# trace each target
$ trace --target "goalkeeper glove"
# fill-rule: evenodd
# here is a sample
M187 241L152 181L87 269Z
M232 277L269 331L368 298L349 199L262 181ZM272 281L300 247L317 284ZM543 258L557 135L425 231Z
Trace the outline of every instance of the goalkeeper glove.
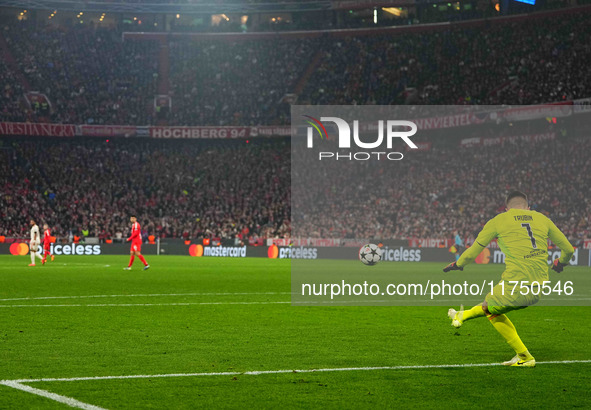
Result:
M566 264L561 263L559 260L559 258L556 258L553 262L551 269L559 273L563 271L564 267L568 265L568 263Z
M449 264L443 269L443 272L448 272L452 270L458 270L463 271L463 267L458 266L456 262L453 262Z

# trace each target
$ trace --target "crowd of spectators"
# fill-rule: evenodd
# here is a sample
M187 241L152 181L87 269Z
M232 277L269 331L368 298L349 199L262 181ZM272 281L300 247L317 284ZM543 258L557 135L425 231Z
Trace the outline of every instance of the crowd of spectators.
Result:
M20 101L23 97L24 91L20 80L16 75L2 59L0 59L0 122L20 122L26 120L26 111L21 106Z
M314 53L313 41L309 39L289 40L278 38L271 38L255 41L231 41L197 42L188 40L171 42L171 92L174 106L171 115L171 123L179 125L255 125L275 123L278 115L277 108L285 94L292 91Z
M432 150L407 153L402 161L371 161L327 160L321 161L306 148L296 148L292 157L292 236L297 237L377 239L450 238L455 229L471 243L486 221L504 210L504 197L511 189L521 189L529 195L531 209L547 214L574 243L591 238L591 141L587 136L566 138L559 135L555 140L542 142L514 141L499 145L459 148L458 144L434 144Z
M325 169L317 169L318 162L295 167L294 183L290 191L290 150L288 140L231 141L77 140L2 139L0 147L1 218L0 235L26 237L30 216L50 224L58 238L82 234L119 239L128 235L128 215L135 213L147 233L161 237L234 239L245 242L264 237L384 238L447 237L457 228L470 240L485 221L501 210L503 196L509 188L521 188L530 194L532 208L548 214L571 239L591 238L591 162L591 139L569 136L568 144L558 140L532 144L517 141L508 145L466 149L459 162L456 144L435 144L430 151L416 152L399 162L335 162ZM590 14L581 12L554 18L539 18L468 28L455 27L397 35L297 37L232 40L216 38L209 41L171 40L169 88L173 106L166 120L171 125L252 125L288 122L283 96L304 85L298 104L371 104L531 104L591 97L591 76L587 75L591 52ZM11 23L2 32L21 74L0 59L0 121L29 121L20 75L51 100L51 121L59 123L143 125L154 123L153 102L159 80L159 47L154 41L122 41L119 31L89 27L40 27L27 22Z
M324 59L308 83L299 101L314 104L509 104L534 104L588 97L591 84L591 77L585 74L591 57L591 27L588 12L564 16L512 21L468 28L452 26L449 30L366 37L342 37L324 45Z
M170 90L172 106L166 122L170 125L262 125L289 122L283 102L286 94L299 91L298 104L328 104L335 105L364 104L534 104L588 97L591 84L588 68L591 54L591 30L589 9L578 13L504 21L469 27L451 25L446 29L436 28L400 33L379 33L369 36L359 36L354 33L307 38L277 35L272 38L231 40L223 36L197 41L178 39L170 41L170 70L168 78L158 79L159 45L153 41L122 40L120 31L92 27L44 28L27 22L11 23L3 33L22 72L35 90L45 93L51 102L53 122L134 125L157 124L153 103L158 83L163 80ZM17 93L10 91L9 100Z
M81 26L65 27L50 26L41 28L31 22L23 21L7 25L3 33L13 55L33 90L43 93L48 97L52 107L51 121L58 123L87 124L146 124L150 122L158 74L157 59L158 48L154 42L122 42L120 33L113 30Z
M26 237L28 233L28 221L32 216L40 223L48 222L57 237L81 236L85 230L89 236L116 239L129 236L129 216L135 213L146 234L160 237L237 239L245 243L264 237L284 236L289 230L289 146L288 141L252 142L121 140L110 141L11 140L4 142L0 151L0 165L2 201L0 235Z
M55 140L21 139L5 140L0 151L0 164L2 201L0 235L27 237L29 217L48 223L57 237L86 234L103 238L124 239L129 233L129 216L136 213L146 235L191 239L206 238L256 243L262 238L283 238L296 237L380 239L447 238L457 229L470 242L488 219L503 211L504 196L510 189L522 189L529 195L531 208L547 214L574 243L591 238L591 138L568 136L556 132L553 141L513 141L498 145L459 148L459 141L436 141L430 150L407 153L403 161L319 161L304 148L295 147L291 161L289 140L222 141L88 140Z

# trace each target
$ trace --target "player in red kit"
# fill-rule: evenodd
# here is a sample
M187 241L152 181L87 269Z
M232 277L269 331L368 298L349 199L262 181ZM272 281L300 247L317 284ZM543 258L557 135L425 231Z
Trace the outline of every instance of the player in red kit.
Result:
M42 264L44 265L47 259L47 255L51 257L51 261L54 261L54 255L50 253L51 241L51 235L50 230L48 224L43 224L44 232L43 243L44 255L42 259Z
M144 265L144 270L150 269L150 266L142 255L141 252L142 239L141 236L141 228L135 216L130 216L130 222L132 223L131 232L131 237L127 238L127 242L131 242L130 257L130 261L128 267L124 268L124 270L130 270L136 256L141 260Z

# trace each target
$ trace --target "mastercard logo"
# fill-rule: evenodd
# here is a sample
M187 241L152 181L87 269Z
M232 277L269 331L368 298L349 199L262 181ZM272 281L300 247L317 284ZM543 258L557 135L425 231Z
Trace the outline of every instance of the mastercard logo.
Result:
M490 251L488 248L484 248L483 250L478 256L475 260L475 263L480 264L488 264L490 261Z
M194 244L190 246L189 247L189 252L190 256L196 257L200 257L203 256L203 246L199 244Z
M268 251L268 257L273 259L277 258L279 254L279 250L277 246L273 244L274 245L269 246Z
M21 256L26 255L29 251L29 246L25 243L13 243L10 247L10 252L12 255Z

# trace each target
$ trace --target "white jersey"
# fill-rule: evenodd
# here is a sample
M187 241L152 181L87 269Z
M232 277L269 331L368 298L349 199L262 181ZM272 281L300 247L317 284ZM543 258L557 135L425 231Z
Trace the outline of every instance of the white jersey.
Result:
M36 224L32 226L31 231L31 241L34 242L39 242L40 240L40 235L38 226Z

